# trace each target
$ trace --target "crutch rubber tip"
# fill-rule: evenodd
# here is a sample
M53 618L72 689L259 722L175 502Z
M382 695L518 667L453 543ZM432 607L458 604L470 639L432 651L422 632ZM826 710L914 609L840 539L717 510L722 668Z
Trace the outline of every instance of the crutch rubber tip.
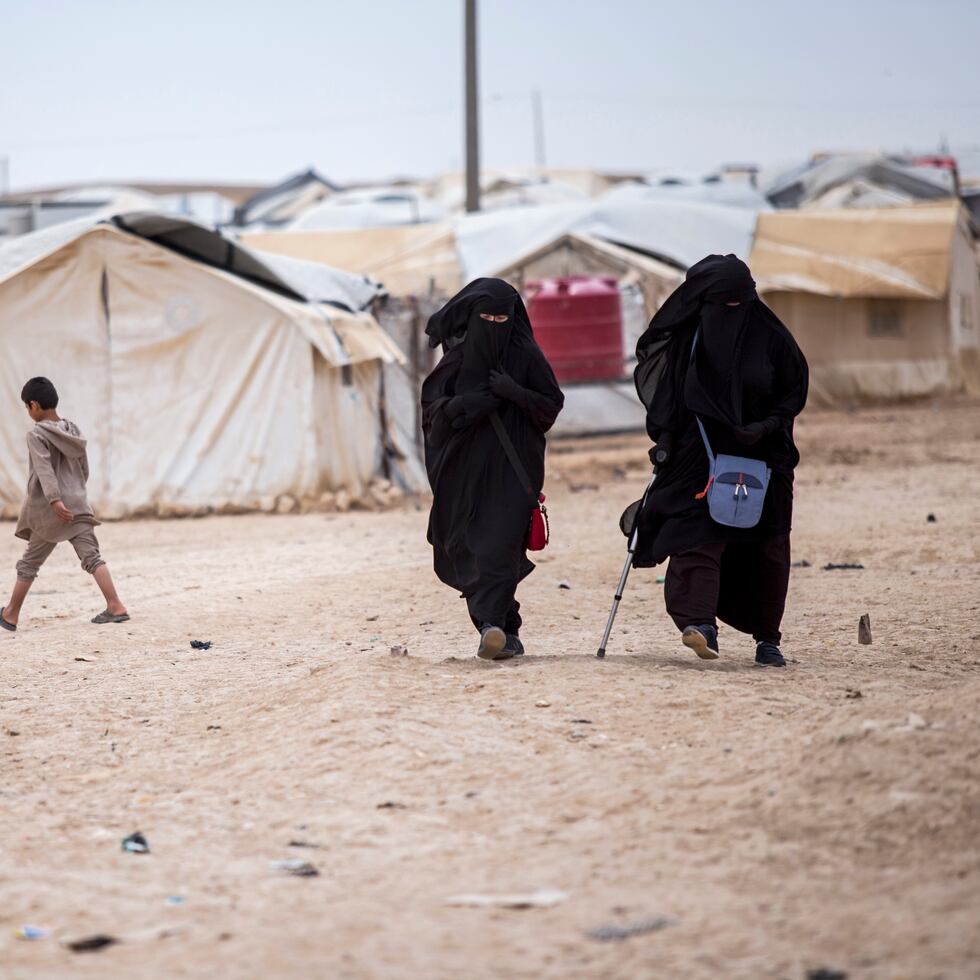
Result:
M605 648L599 648L596 655L598 659L604 659L605 655Z

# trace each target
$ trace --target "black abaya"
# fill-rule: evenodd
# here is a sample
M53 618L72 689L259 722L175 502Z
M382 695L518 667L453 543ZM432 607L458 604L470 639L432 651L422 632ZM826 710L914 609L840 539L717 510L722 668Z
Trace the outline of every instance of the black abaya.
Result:
M793 440L793 421L805 405L808 383L808 366L792 335L755 293L754 283L746 265L731 255L708 257L690 268L684 283L665 301L638 342L635 378L638 393L647 410L647 430L653 441L670 449L669 461L661 466L645 507L636 517L640 532L635 564L643 568L661 563L668 556L719 543L748 543L786 534L791 530L793 471L800 458ZM695 421L695 412L702 420L714 451L765 460L773 471L762 517L755 529L724 528L710 519L705 499L696 499L708 480L708 458Z
M524 305L516 291L499 279L479 279L467 286L430 319L427 329L433 347L442 343L445 355L421 387L426 466L433 495L428 531L437 577L465 596L474 623L495 625L515 633L521 624L514 595L518 583L535 567L527 558L525 544L532 508L544 480L545 435L563 406L563 396L552 371L534 338ZM498 414L531 481L534 496L520 483L489 420L492 410ZM509 316L507 323L487 322L479 313ZM491 372L502 371L508 377L496 380L491 389Z

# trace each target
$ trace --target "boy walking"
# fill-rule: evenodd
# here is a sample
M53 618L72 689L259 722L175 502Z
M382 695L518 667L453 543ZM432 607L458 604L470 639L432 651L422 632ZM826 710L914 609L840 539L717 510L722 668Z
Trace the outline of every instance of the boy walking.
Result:
M16 567L17 578L9 603L0 610L0 628L16 631L22 604L42 565L60 541L70 541L85 571L91 573L106 599L106 609L91 620L97 624L126 622L130 617L117 594L108 569L99 552L99 546L93 529L99 523L88 504L86 486L89 473L85 441L77 425L57 415L58 396L54 385L47 378L35 377L25 384L21 396L35 427L27 436L29 471L27 490L15 535L28 541L28 547Z

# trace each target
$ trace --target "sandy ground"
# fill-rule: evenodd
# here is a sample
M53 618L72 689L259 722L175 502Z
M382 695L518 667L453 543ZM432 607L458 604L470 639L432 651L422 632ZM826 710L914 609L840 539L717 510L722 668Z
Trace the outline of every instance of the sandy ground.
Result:
M139 522L102 527L104 551L135 619L125 626L93 627L97 595L67 546L57 551L29 599L17 636L0 635L0 977L6 978L499 977L803 978L819 966L862 978L980 978L980 473L980 404L959 403L858 413L810 413L803 419L794 552L812 565L793 572L784 648L793 663L783 671L754 668L749 638L722 631L723 660L702 663L682 648L664 613L655 571L634 572L606 662L593 657L625 550L617 515L645 484L645 445L635 438L555 445L549 466L554 543L523 588L528 656L500 666L477 661L463 603L434 579L424 538L425 505L396 512ZM460 893L509 893L557 888L568 896L552 909L451 908L445 900ZM605 943L586 935L595 927L658 917L671 923L650 934ZM101 931L122 941L100 952L70 953L62 943ZM302 879L270 870L271 860L312 860L321 875ZM138 828L150 841L150 855L123 854L119 839ZM7 524L0 553L9 574L19 549ZM52 935L29 943L13 935L25 923L50 928ZM857 618L870 612L875 643L857 645ZM823 571L823 563L861 561L864 571ZM209 652L190 649L193 637L215 641Z

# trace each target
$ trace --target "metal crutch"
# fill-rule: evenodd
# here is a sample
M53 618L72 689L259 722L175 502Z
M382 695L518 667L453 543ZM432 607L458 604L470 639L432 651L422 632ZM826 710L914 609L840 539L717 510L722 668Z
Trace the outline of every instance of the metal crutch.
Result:
M649 494L656 480L658 467L667 460L668 453L666 449L658 449L654 455L655 461L652 475L634 517L634 527L629 538L627 559L626 559L600 645L596 655L600 659L605 658L606 648L632 565L638 541L639 529L636 525L636 519L642 511L645 505Z

